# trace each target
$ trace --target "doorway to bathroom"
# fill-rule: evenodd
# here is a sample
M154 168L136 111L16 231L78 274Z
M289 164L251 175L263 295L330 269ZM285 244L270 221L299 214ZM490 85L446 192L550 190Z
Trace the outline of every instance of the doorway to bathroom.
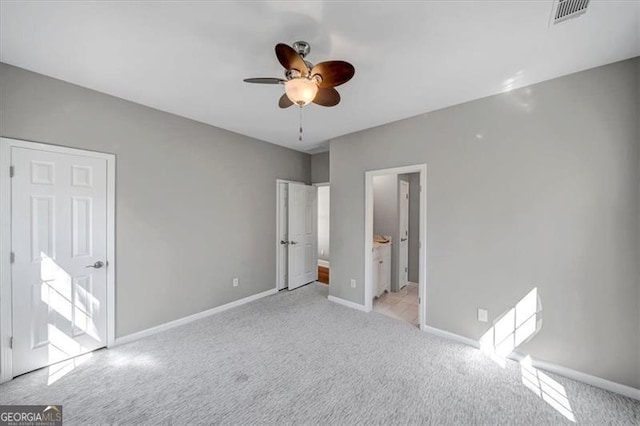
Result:
M410 323L420 328L424 325L426 313L426 246L426 165L418 165L365 172L365 304L367 309Z

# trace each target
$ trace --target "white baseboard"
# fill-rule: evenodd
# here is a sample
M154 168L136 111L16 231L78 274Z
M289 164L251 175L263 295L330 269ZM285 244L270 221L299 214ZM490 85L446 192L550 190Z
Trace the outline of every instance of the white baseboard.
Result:
M329 294L328 299L328 300L335 303L354 309L359 310L364 312L368 312L365 306L360 304L330 295Z
M207 310L172 321L150 328L121 337L115 339L114 346L122 345L157 333L201 319L256 300L271 295L275 294L279 291L276 289L272 289L250 296Z
M536 368L560 375L576 381L584 383L637 400L640 400L640 390L632 387L591 375L562 366L532 358L532 366ZM526 356L518 352L514 352L508 358L518 362Z
M421 330L426 332L432 334L454 341L471 346L478 349L480 348L479 342L475 340L453 333L436 328L425 325L422 325Z
M634 399L640 400L640 390L629 386L618 383L585 373L551 363L532 358L532 366L536 368L560 375L567 378L609 391ZM470 338L429 326L424 325L420 328L426 332L479 349L480 345L479 342ZM522 354L514 351L509 357L509 359L519 362L526 356Z

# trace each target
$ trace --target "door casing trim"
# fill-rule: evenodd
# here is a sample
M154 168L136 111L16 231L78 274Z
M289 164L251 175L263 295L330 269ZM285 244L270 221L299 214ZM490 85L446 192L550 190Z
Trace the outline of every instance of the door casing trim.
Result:
M0 384L13 379L12 356L12 350L10 346L10 340L12 336L12 284L10 254L11 250L11 182L10 174L11 158L11 148L16 147L65 154L78 155L106 160L107 164L107 260L107 338L106 347L112 347L115 342L115 276L116 268L115 245L115 187L116 155L36 142L0 137Z

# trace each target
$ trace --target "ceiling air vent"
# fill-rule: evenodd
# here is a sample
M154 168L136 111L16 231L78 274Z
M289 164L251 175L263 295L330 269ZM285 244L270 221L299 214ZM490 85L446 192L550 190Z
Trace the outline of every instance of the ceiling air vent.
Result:
M589 0L556 0L554 7L553 22L555 24L559 23L568 19L576 17L586 12L587 7L589 3Z

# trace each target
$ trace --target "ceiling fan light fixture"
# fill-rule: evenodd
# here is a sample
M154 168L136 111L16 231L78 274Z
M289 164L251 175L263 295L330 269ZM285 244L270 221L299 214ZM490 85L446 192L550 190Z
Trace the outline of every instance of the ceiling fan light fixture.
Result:
M317 94L319 89L318 85L315 80L304 77L290 79L284 83L286 96L294 103L302 107L313 101Z

